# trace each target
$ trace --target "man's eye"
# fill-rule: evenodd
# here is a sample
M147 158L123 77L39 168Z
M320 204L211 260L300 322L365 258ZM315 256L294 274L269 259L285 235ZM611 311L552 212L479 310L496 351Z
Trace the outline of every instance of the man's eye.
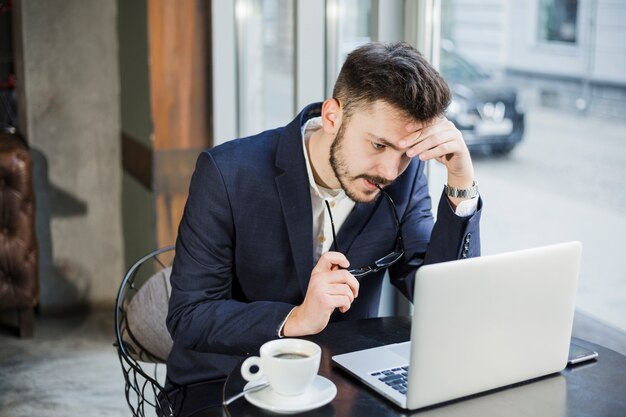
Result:
M385 147L385 145L379 143L373 142L372 143L373 148L377 150L384 149Z

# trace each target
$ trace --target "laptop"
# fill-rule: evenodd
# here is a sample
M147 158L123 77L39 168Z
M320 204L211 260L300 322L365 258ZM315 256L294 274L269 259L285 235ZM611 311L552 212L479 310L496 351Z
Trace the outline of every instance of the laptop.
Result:
M410 341L333 356L333 362L400 407L412 410L525 381L561 371L567 364L571 335L582 245L579 241L423 266L415 273L414 308Z

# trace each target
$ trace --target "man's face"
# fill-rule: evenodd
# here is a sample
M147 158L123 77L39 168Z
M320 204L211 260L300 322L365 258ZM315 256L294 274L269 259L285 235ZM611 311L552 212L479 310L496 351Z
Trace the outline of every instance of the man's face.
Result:
M330 151L330 162L335 175L346 193L353 201L363 203L370 203L374 201L379 191L376 185L384 187L392 183L408 166L410 159L405 153L408 148L400 149L398 143L403 139L413 144L419 133L415 131L416 124L387 103L378 101L365 109L356 109L348 120L344 120L339 129ZM417 127L422 127L418 122Z

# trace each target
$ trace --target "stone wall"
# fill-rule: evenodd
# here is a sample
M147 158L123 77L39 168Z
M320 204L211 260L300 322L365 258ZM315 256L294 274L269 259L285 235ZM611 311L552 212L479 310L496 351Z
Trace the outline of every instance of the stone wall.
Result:
M124 269L120 203L121 193L119 80L118 72L117 9L115 0L19 0L15 3L15 35L18 66L20 129L32 147L35 165L34 172L37 206L37 231L40 253L41 310L46 311L62 310L87 305L112 305Z

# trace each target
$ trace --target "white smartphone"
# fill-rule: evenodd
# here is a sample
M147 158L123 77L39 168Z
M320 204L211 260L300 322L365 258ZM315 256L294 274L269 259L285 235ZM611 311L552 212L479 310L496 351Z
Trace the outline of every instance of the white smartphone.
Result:
M588 361L597 359L598 353L592 350L583 347L571 342L570 345L568 360L568 365L573 365L582 363Z

